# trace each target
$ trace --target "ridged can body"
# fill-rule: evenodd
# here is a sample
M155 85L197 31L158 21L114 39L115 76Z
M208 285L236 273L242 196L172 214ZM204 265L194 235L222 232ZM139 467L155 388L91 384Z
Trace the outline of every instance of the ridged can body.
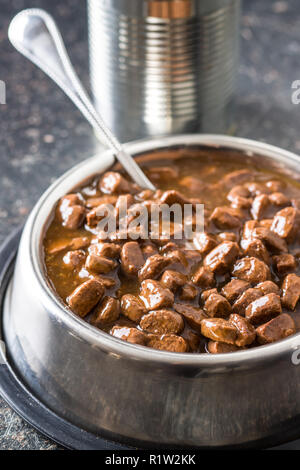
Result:
M239 51L239 30L240 0L161 0L157 1L143 0L88 0L89 35L91 84L96 106L109 126L121 140L129 140L157 135L175 134L183 132L227 132L232 122L232 110Z

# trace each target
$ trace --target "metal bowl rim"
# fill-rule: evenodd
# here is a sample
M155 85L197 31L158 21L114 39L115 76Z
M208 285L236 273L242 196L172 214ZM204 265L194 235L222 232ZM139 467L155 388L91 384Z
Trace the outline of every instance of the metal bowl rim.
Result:
M36 227L36 220L50 194L82 167L87 166L99 157L99 153L76 165L55 181L43 194L32 211L29 235L29 250L33 271L41 300L44 306L56 317L57 321L64 324L71 333L90 343L92 347L105 349L114 356L126 356L131 359L177 366L216 368L226 366L236 366L242 362L243 364L277 358L289 350L292 352L300 348L300 332L290 337L272 344L258 347L252 349L230 353L214 355L202 353L177 353L158 350L129 343L114 337L95 328L71 312L58 298L47 283L40 254L40 245L44 227L50 214L48 213L42 226ZM239 150L247 154L259 154L283 163L299 165L299 157L295 154L275 146L248 139L215 134L182 134L174 136L165 136L155 139L145 139L133 141L125 144L126 149L134 155L141 153L173 146L184 145L182 146L201 145L211 147L222 147ZM100 151L101 158L111 164L114 153L110 150ZM80 183L79 179L73 186ZM110 167L107 165L102 171Z

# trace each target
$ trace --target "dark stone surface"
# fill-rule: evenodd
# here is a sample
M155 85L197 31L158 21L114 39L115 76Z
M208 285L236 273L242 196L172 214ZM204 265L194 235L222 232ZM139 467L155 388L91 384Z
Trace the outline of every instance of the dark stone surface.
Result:
M24 8L37 6L48 10L55 16L61 29L72 59L81 78L88 87L88 58L85 2L46 0L1 0L0 19L0 79L7 83L7 105L0 105L1 124L0 134L0 244L14 227L24 222L31 208L48 185L71 166L94 153L96 147L92 130L58 88L38 70L12 48L7 39L7 28L10 20L16 12ZM242 44L237 100L236 134L268 142L296 152L300 152L300 107L291 103L291 83L300 78L299 60L300 54L300 13L298 0L278 1L245 0L241 26ZM0 399L0 449L54 449L59 448L43 437L20 419Z

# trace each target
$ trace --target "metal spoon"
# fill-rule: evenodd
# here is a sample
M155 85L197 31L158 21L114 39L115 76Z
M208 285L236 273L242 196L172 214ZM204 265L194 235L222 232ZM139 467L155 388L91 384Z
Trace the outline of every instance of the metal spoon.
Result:
M142 187L154 190L154 186L146 176L131 156L123 148L121 144L111 132L95 109L73 68L69 57L67 53L60 33L52 17L46 11L39 9L28 9L22 11L15 16L9 25L8 36L13 46L22 54L30 60L47 74L69 97L90 123L96 131L103 139L108 146L112 148L116 157L135 182Z

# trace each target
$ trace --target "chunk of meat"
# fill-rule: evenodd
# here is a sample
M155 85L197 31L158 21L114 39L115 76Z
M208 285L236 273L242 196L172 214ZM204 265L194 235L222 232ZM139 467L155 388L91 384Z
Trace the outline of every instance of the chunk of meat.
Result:
M281 275L286 274L296 269L297 265L297 264L296 260L294 256L290 254L280 254L282 255L274 256L273 259L277 272Z
M136 328L127 327L121 326L114 326L111 331L110 334L115 337L126 341L130 343L142 345L146 345L147 340L147 336L141 331Z
M250 287L250 286L249 282L237 279L232 279L231 281L224 285L221 291L222 295L224 295L228 301L232 303L233 302Z
M162 254L164 254L169 253L169 252L178 250L178 244L174 242L170 241L161 247L160 252Z
M123 177L120 173L109 171L104 174L100 180L99 184L99 188L103 193L108 194L116 193L117 194L130 193L134 192L134 186Z
M163 193L160 198L160 202L164 204L166 204L170 206L174 204L178 204L182 206L186 204L190 203L190 201L178 191L174 190L170 190L163 192Z
M260 194L254 198L252 205L251 210L252 217L256 220L260 220L264 215L270 203L269 198L267 194Z
M70 251L66 253L63 259L64 264L71 269L75 269L81 267L83 264L85 260L86 256L85 252L82 250L73 250L75 251Z
M184 338L173 334L167 334L160 336L152 334L148 336L147 346L155 349L181 353L188 351L188 345Z
M202 254L206 254L212 250L217 244L217 243L214 237L205 232L202 232L198 233L194 236L193 243L196 249Z
M102 298L104 294L105 289L102 283L95 279L89 279L82 284L78 286L66 300L70 308L77 314L81 317L85 317L92 309Z
M241 185L238 185L233 187L229 193L228 192L227 199L232 202L231 203L232 207L237 208L248 208L251 206L252 200L250 197L251 196L247 188Z
M209 341L207 345L207 349L210 354L222 354L236 351L238 350L237 346L236 346L232 344L228 344L217 341Z
M228 321L221 318L214 318L212 319L203 319L201 323L201 331L202 335L214 341L220 341L224 343L234 345L237 338L237 331L235 326L234 326Z
M270 281L264 281L266 282L259 283L255 288L259 290L264 295L271 293L276 293L274 294L280 295L280 290L279 288L274 282Z
M275 252L284 253L288 251L287 246L285 241L279 237L276 233L265 227L258 227L253 230L252 235L253 239L258 239L264 242L268 249L273 251Z
M290 310L294 310L298 301L300 297L300 277L295 274L288 274L285 278L282 285L282 305L288 309Z
M201 340L201 338L200 334L198 334L191 330L187 330L182 333L182 336L188 344L188 350L191 352L198 352Z
M238 238L236 234L232 232L219 232L216 237L219 242L227 241L236 242L237 242Z
M244 347L249 345L253 343L256 337L256 333L255 329L248 320L237 314L231 314L229 318L229 322L236 327L237 331L237 337L235 343L238 347Z
M149 257L139 270L138 276L140 281L142 281L148 279L154 279L160 276L163 271L171 264L171 261L166 256L162 256L158 254Z
M94 278L103 284L106 289L110 289L116 286L117 283L115 279L108 277L107 277L100 275L94 275L93 278Z
M176 334L181 332L184 327L184 323L181 315L171 310L163 309L150 312L142 317L140 321L140 327L145 331L156 334Z
M60 211L64 211L65 208L76 205L83 205L84 203L84 201L81 195L77 193L71 193L65 196L64 196L59 200L58 207Z
M143 315L145 315L147 312L143 303L139 298L131 294L126 294L122 296L121 301L121 308L122 314L131 320L137 322L139 322Z
M251 324L256 325L263 323L281 314L282 310L280 298L277 294L271 293L257 299L250 303L246 309L245 314L246 318L250 321Z
M158 252L157 247L151 242L150 242L143 244L141 247L142 252L145 259L147 259L151 256L152 256L159 253Z
M107 195L98 197L100 196L91 197L87 199L85 204L86 206L87 207L91 209L95 208L103 204L106 204L115 205L115 204L117 200L117 196L115 195Z
M89 251L90 254L94 254L110 258L118 258L120 254L121 246L115 243L97 243L90 246Z
M108 296L103 298L100 304L96 307L94 311L91 319L91 323L95 326L100 328L117 320L118 320L120 313L120 303L118 299Z
M247 257L241 259L236 262L233 268L232 272L233 276L237 277L237 278L248 282L252 284L256 284L268 280L270 277L270 271L268 266L262 261L256 258L252 257Z
M226 206L220 207L215 208L210 218L210 220L214 223L216 227L222 230L236 228L240 227L242 223L242 219L240 214L237 209L231 208Z
M243 250L243 254L246 256L251 257L255 257L263 261L267 264L269 263L270 259L269 253L266 247L262 241L263 240L257 239L253 239L249 238L251 239L246 239L242 240L241 245Z
M179 288L186 284L187 278L187 276L183 274L176 271L170 270L166 270L163 274L160 283L171 290L171 291L176 292Z
M61 211L62 225L68 229L73 230L80 228L83 224L85 217L85 210L84 206L80 205L71 205L66 207L63 205L60 210Z
M228 201L232 202L234 201L236 197L242 197L247 198L251 195L250 194L247 188L244 186L240 184L238 184L231 189L227 195L227 197Z
M88 237L74 237L76 238L68 239L64 239L54 240L48 245L46 249L47 253L52 254L56 254L66 249L75 250L79 250L88 246L90 242Z
M197 331L201 332L201 321L205 318L207 318L207 316L203 311L202 309L191 306L193 305L175 303L173 308L179 313L183 316L186 321L191 327Z
M74 230L80 227L83 223L85 216L85 209L83 205L83 198L78 194L70 194L61 198L59 202L57 207L57 211L58 217L62 223L63 226L71 230Z
M275 215L271 229L276 234L283 239L284 239L289 243L293 241L297 235L299 230L300 224L300 211L293 207L287 207L277 212Z
M206 290L201 293L201 298L204 302L208 299L211 294L218 294L218 292L217 288L214 288Z
M168 260L170 265L176 266L180 269L181 268L185 268L189 265L188 264L187 258L185 254L182 250L176 249L178 250L173 250L165 254L165 258Z
M86 265L86 269L99 274L103 274L108 273L113 270L117 267L117 262L106 257L94 254L91 254L87 256L85 267Z
M263 194L271 192L266 188L266 187L264 183L258 182L252 182L248 183L245 183L245 185L253 197L254 196L260 195Z
M101 220L108 217L113 215L113 208L106 204L100 204L102 205L96 207L88 212L86 216L87 224L89 227L93 228L97 227L97 226Z
M72 239L70 244L69 247L70 249L75 250L86 248L89 244L90 242L88 237L76 237Z
M197 297L198 293L198 291L197 287L190 283L188 283L181 287L178 295L179 295L180 300L189 301L193 300Z
M268 180L265 185L268 190L273 193L276 192L280 191L284 188L284 184L282 181L274 180Z
M139 245L136 241L131 241L124 244L121 250L121 254L120 258L121 262L121 267L124 273L130 276L136 276L141 268L144 264L144 259L143 254Z
M253 230L257 227L259 226L258 222L254 220L248 220L250 221L246 221L243 227L242 238L243 239L247 239L252 238Z
M291 316L287 314L282 314L264 324L258 327L256 331L258 343L262 344L266 344L274 342L285 338L295 333L296 331L295 323Z
M187 260L189 262L193 264L197 263L197 262L201 261L201 254L196 250L191 249L187 248L189 249L185 249L184 253Z
M153 310L160 309L164 307L171 307L174 302L174 295L169 289L162 286L158 281L152 280L146 280L141 283L141 288L140 297L146 306L147 310Z
M228 316L231 311L231 306L227 299L221 295L213 293L207 299L204 306L205 312L211 317L219 317L223 318Z
M273 193L269 195L269 199L270 203L276 206L288 206L290 205L290 201L286 195L285 195L281 192L273 192Z
M239 248L236 242L225 241L212 250L204 259L204 266L208 267L214 272L218 274L222 274L230 270L232 266L236 260L239 254Z
M241 295L234 303L232 307L233 311L234 312L238 314L243 316L245 315L245 311L249 304L255 300L261 297L262 297L262 292L257 289L253 288L249 288L244 292Z
M215 280L213 271L210 268L203 266L196 270L192 278L192 282L198 286L204 289L210 288L215 286Z

